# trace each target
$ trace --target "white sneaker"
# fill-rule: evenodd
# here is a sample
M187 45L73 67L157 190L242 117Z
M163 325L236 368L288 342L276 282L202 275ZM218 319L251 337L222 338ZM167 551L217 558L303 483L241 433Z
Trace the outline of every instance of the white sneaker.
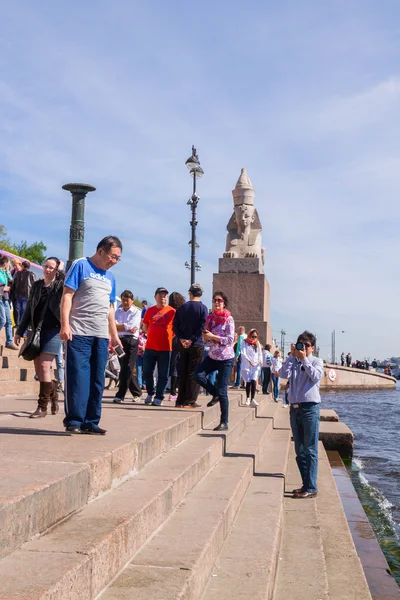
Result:
M163 405L163 401L160 399L155 398L153 402L153 405L156 406L161 406Z
M252 399L250 403L251 408L252 407L256 407L260 405L259 404L255 399Z
M153 396L149 395L147 395L147 397L145 399L144 403L147 405L151 405L153 402Z
M250 406L250 403L251 401L249 397L247 398L246 399L245 405Z

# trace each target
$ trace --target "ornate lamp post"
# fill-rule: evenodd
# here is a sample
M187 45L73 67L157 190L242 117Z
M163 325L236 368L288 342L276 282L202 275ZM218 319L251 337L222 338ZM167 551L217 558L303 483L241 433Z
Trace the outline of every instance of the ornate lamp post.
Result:
M73 261L83 256L84 236L84 220L85 198L88 192L96 191L96 188L88 184L74 183L62 185L62 189L71 192L72 196L72 208L69 243L69 252L67 264L67 269L69 268Z
M196 179L201 177L204 173L203 169L201 168L199 159L195 147L192 145L192 155L184 162L193 178L193 192L191 197L187 203L191 208L192 218L190 222L192 235L189 244L191 247L191 259L190 263L191 279L191 284L195 283L195 271L200 270L200 266L196 261L196 248L199 247L196 241L196 225L197 227L196 215L197 205L200 198L196 192Z

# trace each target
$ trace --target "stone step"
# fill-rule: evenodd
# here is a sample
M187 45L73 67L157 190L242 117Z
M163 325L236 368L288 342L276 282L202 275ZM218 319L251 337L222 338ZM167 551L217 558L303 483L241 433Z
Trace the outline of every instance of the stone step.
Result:
M152 413L152 407L106 405L104 412L104 426L109 429L107 436L73 436L64 432L61 413L38 420L20 418L31 413L33 401L1 398L0 405L18 405L18 410L29 408L25 411L1 416L0 425L0 453L4 457L0 464L0 556L5 556L36 535L42 533L101 494L105 493L142 469L151 461L185 440L202 428L202 412L176 411L165 409L164 413ZM216 421L217 415L216 406L206 411L205 421Z
M268 429L272 431L272 420L255 419L255 409L232 407L230 431L223 435L205 430L189 437L145 466L135 475L107 494L88 504L81 510L40 538L27 543L21 549L0 560L0 579L6 583L0 588L0 600L22 598L33 600L41 598L87 600L95 597L118 573L142 545L166 519L185 496L202 478L221 457L225 443L229 452L235 452L239 447L240 439L231 445L230 438L234 439L238 429L251 417L250 424L259 432L262 439L266 439ZM254 457L237 458L253 469ZM248 441L243 447L247 452L251 447L245 431L243 439ZM187 411L166 411L160 414L183 412L188 420ZM93 440L100 438L83 435Z
M327 572L330 600L371 600L371 594L360 559L355 548L349 527L326 452L321 449L319 461L319 493L316 500ZM351 486L352 493L355 494L354 488Z
M25 381L18 379L21 375L17 375L15 380L0 381L0 392L1 396L28 396L37 395L39 391L39 383L33 380L33 379Z
M265 431L267 427L272 432L272 420L256 419L225 455L188 495L168 520L144 546L109 587L101 596L105 600L122 600L126 598L135 598L135 600L176 600L180 598L195 600L200 598L208 579L214 563L219 553L254 473L254 468L258 468L258 457L265 447L268 437Z
M296 464L293 443L290 448L285 488L286 495L283 501L283 517L281 545L279 555L275 589L273 595L273 600L285 600L289 599L304 600L329 600L327 570L322 539L320 519L315 498L299 500L292 497L292 490L301 487L301 478ZM320 451L323 452L323 448L320 443ZM345 597L341 600L349 600Z
M329 451L331 450L338 451L341 456L345 458L351 458L353 455L354 435L347 425L342 422L322 421L320 424L320 429L319 438L323 443L325 450Z
M260 459L255 475L250 484L228 536L211 574L202 600L261 600L270 599L273 593L280 542L285 473L290 439L290 431L277 429L272 432L265 450Z

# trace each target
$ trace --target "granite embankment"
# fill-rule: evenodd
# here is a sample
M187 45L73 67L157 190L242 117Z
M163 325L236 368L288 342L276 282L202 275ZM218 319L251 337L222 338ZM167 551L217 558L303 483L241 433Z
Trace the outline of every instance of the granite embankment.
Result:
M323 444L320 449L319 497L304 501L292 499L291 490L300 485L289 424L289 411L266 396L260 396L257 410L243 405L242 393L231 393L230 430L222 435L212 430L219 420L219 406L191 411L169 407L146 407L143 403L115 405L110 392L105 396L102 423L108 430L107 436L68 435L62 428L62 413L38 421L27 418L35 405L34 396L0 396L0 581L0 600L78 600L134 598L138 600L244 600L253 599L340 600L368 600L372 598L360 560L355 549ZM325 420L320 427L342 425ZM329 411L324 417L335 418Z
M344 367L327 363L325 366L324 373L324 377L321 382L321 389L326 390L353 389L394 389L396 386L396 379L374 370L366 370Z

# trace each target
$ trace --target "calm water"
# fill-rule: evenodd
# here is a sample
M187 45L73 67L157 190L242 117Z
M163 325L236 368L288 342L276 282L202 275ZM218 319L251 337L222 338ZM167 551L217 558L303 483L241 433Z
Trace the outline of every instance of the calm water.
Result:
M347 465L354 485L391 568L393 574L400 586L400 387L398 383L396 390L386 391L371 391L327 392L322 394L323 408L333 408L338 412L340 419L348 425L355 435L354 457L352 462Z

